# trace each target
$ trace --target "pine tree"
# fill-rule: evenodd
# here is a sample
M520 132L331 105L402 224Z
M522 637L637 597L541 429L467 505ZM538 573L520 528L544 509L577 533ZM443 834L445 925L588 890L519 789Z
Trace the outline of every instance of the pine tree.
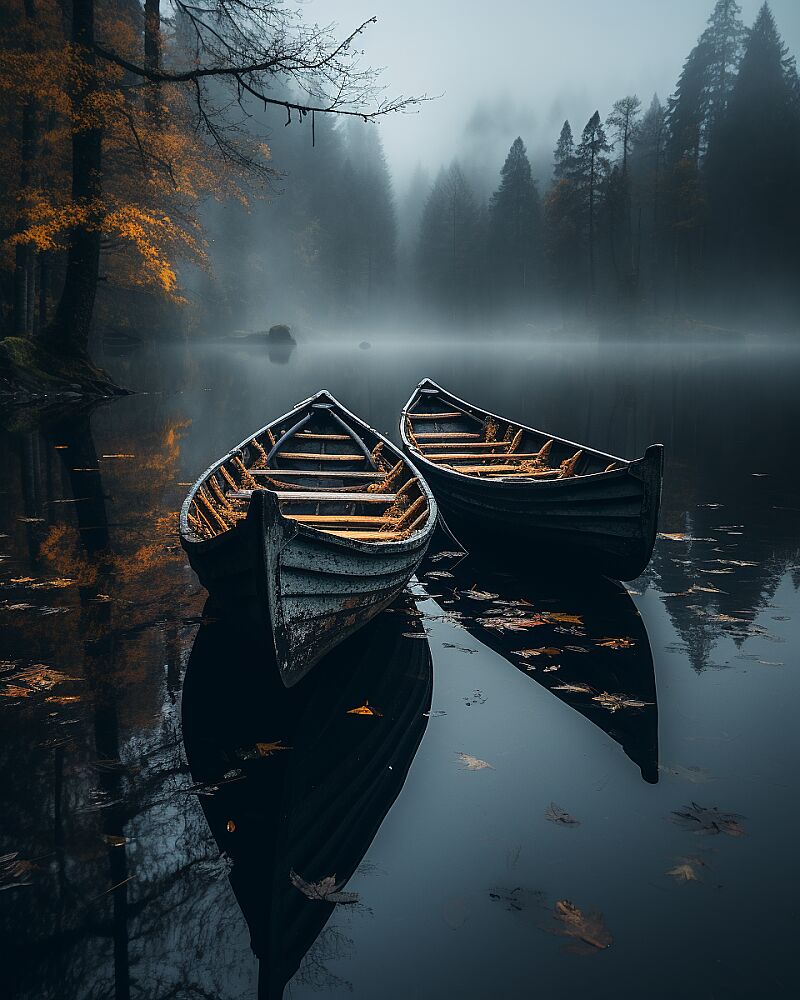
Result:
M660 278L660 262L662 251L667 128L665 110L658 97L654 95L651 104L641 119L633 140L630 157L630 171L632 186L632 218L635 234L635 253L641 276L641 283L649 294L653 306L657 304L658 285Z
M538 281L541 268L541 208L539 196L523 141L519 136L512 144L501 171L501 184L491 197L489 208L489 239L493 272L495 277L495 287L503 293L521 301L530 301L531 293Z
M575 165L574 159L575 153L574 140L570 124L567 119L563 124L554 153L554 166L553 175L556 182L570 177L574 171Z
M614 103L611 113L608 117L606 123L610 130L613 148L621 145L621 167L623 175L627 174L629 152L635 133L641 108L641 102L637 95L628 95Z
M711 243L719 262L723 281L735 267L742 280L736 283L740 295L757 281L770 283L774 292L776 283L792 281L798 263L797 234L800 223L800 203L797 192L797 179L800 174L800 116L797 103L795 70L769 7L764 3L750 32L724 120L715 132L708 154Z
M588 263L588 290L590 301L594 299L596 262L595 257L597 210L601 191L609 170L609 161L605 154L611 150L598 111L594 112L584 128L581 141L577 148L575 157L576 169L576 178L582 198L582 204L586 220Z
M474 195L457 163L453 163L449 169L440 171L423 210L418 251L418 270L421 288L433 302L437 303L453 316L463 314L480 299L481 225L481 213Z

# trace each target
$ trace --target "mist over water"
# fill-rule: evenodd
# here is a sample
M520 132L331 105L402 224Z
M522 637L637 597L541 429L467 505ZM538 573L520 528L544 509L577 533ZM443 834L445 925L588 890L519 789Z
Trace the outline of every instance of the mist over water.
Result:
M294 997L523 996L533 983L549 996L640 997L643 983L652 997L788 995L794 991L792 885L796 876L793 734L797 684L800 483L786 448L786 427L797 426L800 359L794 349L696 343L633 352L628 344L509 338L487 347L464 338L389 335L360 349L360 333L301 341L277 361L262 347L157 345L104 362L140 393L94 413L90 419L6 432L0 440L8 481L2 499L4 656L11 672L2 679L4 847L34 861L24 886L0 896L4 989L14 998L68 997L125 990L129 981L149 996L206 991L223 998L279 995L284 976ZM177 508L189 483L221 452L323 384L349 407L396 439L398 410L423 375L489 409L632 459L657 439L668 448L661 532L650 568L626 588L532 564L529 571L463 561L442 579L443 561L422 566L416 604L381 617L342 649L341 680L333 664L314 701L287 702L259 669L264 654L243 626L200 620L204 599L171 533L153 535L150 526ZM281 917L299 904L283 870L290 862L308 879L338 872L360 901L351 906L310 903L289 934ZM613 944L601 954L571 954L552 907L566 898L586 913L598 910ZM492 597L581 620L501 636L480 624ZM729 816L742 836L688 830L674 817L694 804ZM83 601L77 586L35 588L57 576L91 583L111 600ZM604 691L643 705L609 711L591 700ZM257 741L281 741L295 750L258 760ZM343 713L366 698L384 718L357 718ZM388 764L365 799L365 768L377 760ZM551 801L579 822L570 828L546 819ZM86 547L100 526L108 533L108 549ZM532 647L561 651L527 658L517 652ZM462 752L490 766L465 770ZM634 644L618 650L597 645L610 638ZM101 473L69 472L94 464Z

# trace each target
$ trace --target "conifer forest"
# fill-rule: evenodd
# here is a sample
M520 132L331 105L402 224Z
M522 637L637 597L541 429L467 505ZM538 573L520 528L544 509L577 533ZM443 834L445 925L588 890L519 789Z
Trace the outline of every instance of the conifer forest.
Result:
M277 0L0 0L0 954L0 1000L782 1000L800 995L797 953L800 516L800 0Z

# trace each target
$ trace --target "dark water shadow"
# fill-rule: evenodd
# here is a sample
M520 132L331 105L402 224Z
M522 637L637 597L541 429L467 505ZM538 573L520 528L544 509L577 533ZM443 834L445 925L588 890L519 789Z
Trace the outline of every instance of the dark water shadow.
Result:
M614 739L640 770L643 780L654 785L658 780L658 708L653 656L644 621L624 586L605 577L574 578L552 573L493 567L470 556L459 560L437 559L434 552L423 565L422 582L443 596L440 601L445 609L457 611L458 621L469 633ZM450 572L451 577L425 577L424 573Z
M283 689L266 647L237 622L211 618L214 609L208 608L190 656L183 694L184 743L204 814L221 851L231 858L230 882L250 931L252 948L259 960L259 998L278 998L334 911L334 903L308 900L289 880L292 869L310 883L335 874L337 884L349 880L363 859L382 822L400 792L424 732L432 695L432 660L428 643L402 635L409 625L404 614L383 614L319 663L309 677L291 690ZM352 714L351 709L369 705L379 714Z

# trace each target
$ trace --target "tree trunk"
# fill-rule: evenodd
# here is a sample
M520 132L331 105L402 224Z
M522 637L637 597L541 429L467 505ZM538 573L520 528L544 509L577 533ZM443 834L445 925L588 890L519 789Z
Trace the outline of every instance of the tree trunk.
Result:
M161 59L160 0L144 0L144 59L146 67L153 70L159 69L161 65ZM161 117L161 108L160 87L154 84L147 87L145 99L145 110L157 120Z
M33 253L31 245L18 243L15 248L14 292L13 299L14 313L13 324L14 336L25 337L31 328L32 316L28 313L33 291L29 286L33 279L31 264ZM22 108L20 159L20 189L25 195L32 182L32 169L35 157L36 112L32 100L27 100ZM27 215L23 207L18 213L15 228L18 233L23 231L27 225ZM26 16L31 20L32 12L28 13L26 4Z
M72 229L69 238L65 283L52 325L42 334L42 339L50 348L71 356L87 356L90 324L93 312L99 272L100 245L99 202L102 191L102 131L94 126L82 129L74 128L72 139L72 201L87 209L87 217ZM90 93L96 88L94 69L94 0L72 0L72 38L79 50L84 64L86 83L72 96L73 108L77 117Z

